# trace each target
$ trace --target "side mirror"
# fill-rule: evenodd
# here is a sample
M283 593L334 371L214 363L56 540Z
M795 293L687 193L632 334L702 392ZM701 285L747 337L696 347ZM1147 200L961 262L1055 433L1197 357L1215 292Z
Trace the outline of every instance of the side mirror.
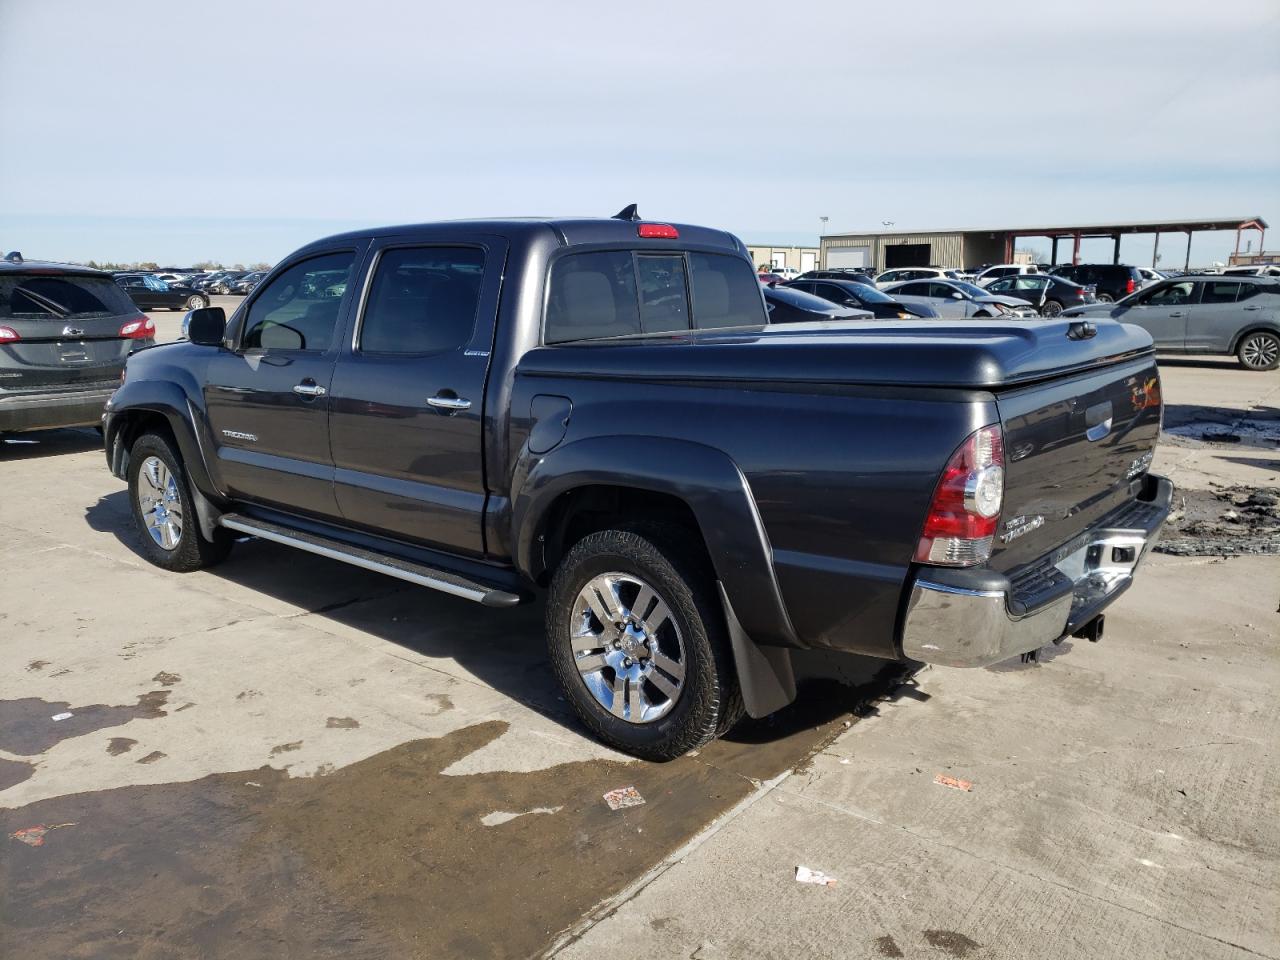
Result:
M221 345L226 330L226 315L222 307L207 307L187 312L182 322L182 333L185 338L194 344L213 346Z
M964 295L958 291L953 291L950 295L951 299L956 300L964 300Z

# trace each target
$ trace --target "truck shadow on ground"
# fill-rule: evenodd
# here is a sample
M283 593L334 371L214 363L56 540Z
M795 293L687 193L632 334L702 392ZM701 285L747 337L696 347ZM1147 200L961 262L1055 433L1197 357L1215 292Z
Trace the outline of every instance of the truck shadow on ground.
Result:
M237 543L227 561L195 577L210 577L222 582L200 587L239 602L275 610L285 605L291 618L312 615L330 621L322 627L332 631L335 625L394 645L441 664L445 672L457 673L447 660L484 684L576 734L587 734L562 696L545 654L542 600L509 610L494 610L381 575L273 543L250 539ZM770 751L758 758L760 775L774 775L803 758L815 743L837 733L845 721L876 714L875 702L901 694L912 672L910 665L818 651L798 651L794 657L799 693L796 702L761 720L746 717L722 738L739 746L776 744L781 752ZM135 554L139 549L126 490L105 496L86 510L86 522L94 531L110 534Z

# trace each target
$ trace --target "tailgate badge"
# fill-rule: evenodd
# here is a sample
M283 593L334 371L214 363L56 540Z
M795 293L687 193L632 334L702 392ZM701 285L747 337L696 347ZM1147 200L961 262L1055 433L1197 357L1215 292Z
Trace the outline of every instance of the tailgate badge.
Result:
M1005 530L1000 538L1003 543L1008 543L1021 537L1043 526L1046 520L1043 515L1023 516L1011 518L1005 522Z
M75 337L80 337L84 335L85 331L70 325L66 325L62 331L62 336Z

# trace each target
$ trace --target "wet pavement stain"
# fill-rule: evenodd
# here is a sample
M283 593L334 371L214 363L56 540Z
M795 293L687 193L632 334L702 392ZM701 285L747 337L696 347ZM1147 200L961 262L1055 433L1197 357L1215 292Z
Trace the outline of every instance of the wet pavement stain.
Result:
M21 761L16 761L0 758L0 791L7 789L30 778L34 774L35 768L34 764Z
M326 723L326 728L335 729L354 729L360 726L359 721L354 718L348 717L328 717Z
M106 748L106 752L112 756L117 756L128 752L136 745L138 741L134 739L121 737L111 738Z
M39 823L77 822L80 827L37 851L15 844L0 862L0 955L35 960L72 957L117 958L380 958L526 957L537 954L602 900L618 892L753 790L830 742L869 687L814 702L812 694L766 721L748 721L695 755L664 764L583 760L528 773L500 772L447 776L441 772L502 736L509 725L497 720L459 729L440 738L411 741L322 776L293 778L271 766L209 776L195 782L135 786L59 797L0 812L0 833ZM631 785L647 800L644 805L611 812L601 798L607 791ZM554 813L515 817L486 827L494 812L557 809Z
M50 665L51 661L35 660L27 664L26 669L29 672L37 672Z
M277 745L271 748L269 755L273 757L283 753L296 751L301 748L303 741L298 741Z
M161 671L152 678L153 682L159 683L163 686L172 686L182 680L181 676L170 672Z
M956 932L943 930L926 930L922 932L926 941L932 946L941 949L952 957L964 958L974 951L980 949L981 945L964 935Z
M261 692L255 689L251 689L240 692L236 697L237 702L262 696Z
M135 763L142 764L150 764L165 758L167 756L165 753L158 751L153 751L140 758Z
M888 958L903 958L905 955L892 935L886 935L876 939L874 943L880 956Z
M167 715L164 706L170 691L160 690L141 695L134 706L111 706L100 704L73 707L69 702L48 701L38 698L28 698L0 701L0 750L19 755L32 756L43 753L60 741L126 723L136 719L153 719ZM65 712L72 713L71 717L56 723L50 717Z

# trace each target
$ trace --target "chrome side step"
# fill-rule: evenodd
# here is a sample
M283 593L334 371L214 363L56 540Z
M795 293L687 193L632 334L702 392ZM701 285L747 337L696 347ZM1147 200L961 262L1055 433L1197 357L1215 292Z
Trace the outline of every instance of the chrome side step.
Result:
M492 607L512 607L522 602L519 595L442 569L356 547L318 535L289 528L269 522L232 513L222 515L218 521L221 526L234 531L296 548L311 553L383 574Z

